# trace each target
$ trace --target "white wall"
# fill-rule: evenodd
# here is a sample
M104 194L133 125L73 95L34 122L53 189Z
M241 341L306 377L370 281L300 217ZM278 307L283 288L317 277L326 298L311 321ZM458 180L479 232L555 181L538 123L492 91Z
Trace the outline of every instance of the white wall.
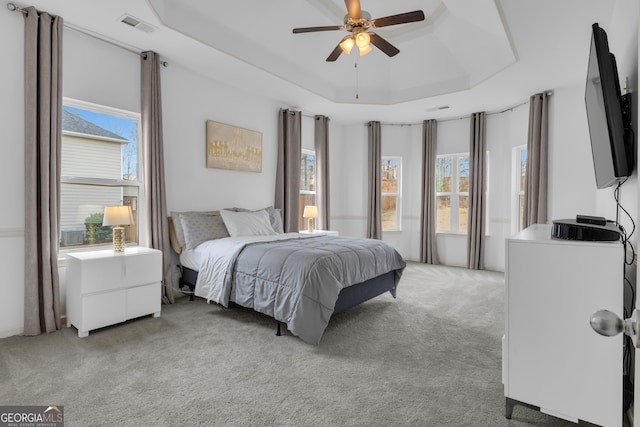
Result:
M0 198L3 202L0 211L0 337L23 332L24 268L24 187L24 138L23 63L24 59L22 37L24 30L24 20L20 14L10 13L0 13L0 49L0 57L3 58L2 75L0 82L0 120L2 155L0 159L0 182L4 183L0 188Z
M162 70L162 84L167 202L169 211L207 210L238 206L255 209L272 205L274 201L277 152L277 129L279 104L241 92L175 65ZM255 173L220 169L206 168L205 159L205 120L212 120L262 132L262 173Z
M342 126L341 138L330 141L331 175L331 228L338 231L342 235L348 236L363 237L366 233L366 218L368 190L367 185L367 127L363 124Z

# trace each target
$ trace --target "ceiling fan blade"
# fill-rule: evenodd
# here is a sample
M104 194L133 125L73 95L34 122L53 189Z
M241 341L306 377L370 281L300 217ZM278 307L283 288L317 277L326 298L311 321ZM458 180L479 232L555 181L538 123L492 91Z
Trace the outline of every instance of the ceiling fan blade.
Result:
M378 35L374 33L369 33L370 37L370 43L378 48L391 58L400 52L398 49L386 40Z
M362 13L361 9L360 0L345 0L345 4L347 8L348 14L351 19L357 20L362 19Z
M342 52L342 49L339 44L336 47L326 59L326 62L335 62Z
M416 11L399 14L380 18L375 19L371 21L372 27L378 28L387 26L400 24L412 22L423 21L425 18L424 12L421 10L416 10Z
M324 31L340 30L344 29L344 26L321 26L317 27L310 27L298 28L294 28L293 31L294 34L299 33L315 32Z

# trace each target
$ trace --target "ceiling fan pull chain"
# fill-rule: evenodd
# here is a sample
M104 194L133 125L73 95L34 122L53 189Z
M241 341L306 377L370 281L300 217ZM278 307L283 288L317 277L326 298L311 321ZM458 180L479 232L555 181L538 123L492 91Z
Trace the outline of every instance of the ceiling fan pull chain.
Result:
M359 99L359 93L358 95L359 89L359 76L358 61L357 56L354 65L354 67L356 71L356 89L355 98L356 100Z

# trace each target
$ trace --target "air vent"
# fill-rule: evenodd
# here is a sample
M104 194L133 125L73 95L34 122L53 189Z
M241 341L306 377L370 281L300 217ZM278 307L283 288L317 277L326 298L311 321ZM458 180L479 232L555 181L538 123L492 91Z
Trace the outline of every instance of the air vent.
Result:
M157 28L145 22L144 22L139 19L125 13L120 19L121 22L125 24L147 33L153 32Z
M450 106L446 105L443 106L435 107L425 109L426 112L432 112L436 111L445 110L450 108Z

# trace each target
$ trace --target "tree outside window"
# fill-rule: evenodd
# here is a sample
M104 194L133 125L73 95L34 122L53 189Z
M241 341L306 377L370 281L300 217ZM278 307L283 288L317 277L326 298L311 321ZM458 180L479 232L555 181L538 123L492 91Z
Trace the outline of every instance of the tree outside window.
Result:
M381 183L382 201L382 229L386 231L401 230L401 225L400 221L401 209L400 199L401 191L401 157L382 157Z

